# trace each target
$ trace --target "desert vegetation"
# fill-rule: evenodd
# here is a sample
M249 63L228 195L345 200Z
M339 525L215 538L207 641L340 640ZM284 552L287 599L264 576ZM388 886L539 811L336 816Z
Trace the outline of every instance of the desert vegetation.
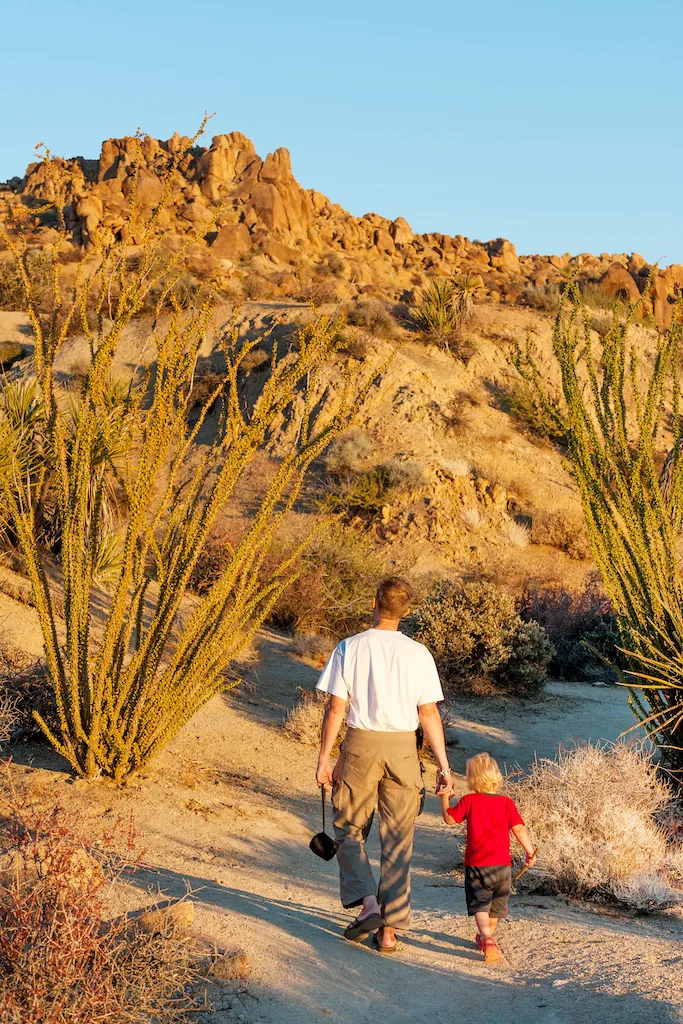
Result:
M177 936L142 927L123 915L112 919L107 903L126 866L135 864L134 835L119 826L104 845L93 847L80 835L73 817L61 805L36 806L28 793L21 794L14 785L11 768L5 766L2 805L3 835L0 867L0 999L7 1024L106 1024L144 1024L152 1020L165 1024L191 1024L201 1003L199 980L207 970L206 955Z
M680 771L683 755L683 682L679 658L683 643L682 580L677 544L683 522L683 457L678 356L683 321L680 304L676 305L669 330L657 330L655 354L650 364L641 359L628 337L639 307L633 305L624 321L615 309L611 327L596 346L591 335L590 319L580 289L574 284L568 288L554 327L553 344L561 375L568 422L568 457L578 486L592 552L617 617L629 663L624 682L629 684L629 701L638 720L658 744L664 759L674 771ZM534 383L541 402L550 407L534 358L529 348L522 369L527 380ZM666 470L659 475L658 450L664 441L667 410L671 413Z
M481 582L458 584L442 581L420 604L416 610L413 635L433 652L442 679L451 693L466 692L479 693L500 692L529 697L539 693L547 679L547 669L555 653L543 627L535 621L523 621L517 613L513 598L492 584Z
M660 910L683 902L683 859L674 833L669 833L659 817L673 796L646 750L634 745L620 744L598 746L589 744L561 750L555 759L539 759L528 772L508 776L505 790L517 802L523 816L534 823L534 840L543 851L538 867L524 874L524 887L613 900L640 911Z
M304 546L274 566L265 580L260 573L277 528L294 504L308 466L347 423L360 390L347 388L336 414L324 423L313 422L311 410L316 374L334 348L335 323L324 316L299 332L295 346L273 347L270 371L256 399L246 407L240 393L240 366L257 345L232 327L218 332L227 371L191 415L195 368L203 337L211 325L213 298L209 290L185 306L172 291L183 269L183 251L171 254L153 233L181 153L176 155L161 199L150 219L139 223L133 194L130 227L144 242L133 266L123 258L123 241L96 245L68 302L59 284L59 262L52 254L53 302L47 313L39 306L31 274L31 261L21 230L2 236L18 268L35 340L35 381L28 415L17 422L5 412L0 477L6 518L24 558L42 628L48 670L55 692L59 729L39 717L40 727L77 772L90 776L105 774L120 780L153 757L204 702L226 685L222 670L252 636L297 574L293 567ZM297 439L264 489L257 514L220 576L186 618L180 608L194 568L214 524L274 422L298 395L302 406ZM137 371L126 390L113 382L112 367L124 328L154 289L159 289L154 325ZM119 491L118 559L107 580L110 598L94 652L91 601L103 578L99 570L107 534L107 494L112 478ZM89 343L91 359L77 393L66 394L55 372L55 360L74 321L79 321ZM66 645L57 638L57 613L49 582L41 517L49 502L60 535L57 556L63 581ZM194 444L215 402L220 402L208 444L199 452ZM58 201L62 184L59 168L46 156L45 167ZM34 453L40 436L41 463L26 469L27 450ZM93 307L95 327L87 313Z

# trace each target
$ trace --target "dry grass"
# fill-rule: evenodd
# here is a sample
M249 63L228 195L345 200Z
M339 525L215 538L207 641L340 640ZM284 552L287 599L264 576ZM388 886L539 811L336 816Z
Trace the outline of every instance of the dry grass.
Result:
M475 506L470 508L466 508L461 511L460 518L469 530L476 531L481 528L484 523L484 518L480 512Z
M472 471L471 463L465 458L457 458L449 460L441 460L440 465L440 469L446 478L451 479L463 478L468 477Z
M325 465L328 471L335 474L352 473L361 472L367 465L373 451L373 446L366 434L358 429L353 429L346 432L331 443L325 455Z
M590 554L590 546L583 513L579 505L569 503L560 509L547 509L534 511L533 516L531 538L535 544L547 545L565 551L570 557L581 560L588 558Z
M283 727L288 736L305 745L315 746L319 744L324 713L327 700L327 695L316 690L311 691L302 689L299 699L287 715ZM346 730L346 720L344 720L335 748L336 752L343 740Z
M334 646L330 638L314 633L302 633L295 636L290 645L290 650L297 656L314 664L319 667L323 667L327 660Z
M527 547L531 538L531 532L527 525L511 520L504 524L501 532L504 539L514 547L523 548Z
M666 874L669 851L666 833L654 817L672 800L670 790L659 778L651 760L636 746L619 743L612 745L594 746L590 744L572 749L561 749L556 758L537 761L529 773L508 777L505 790L517 803L539 849L538 865L525 874L523 885L576 895L611 897L640 910L657 909L672 905L672 887ZM683 892L679 892L674 901L683 903Z

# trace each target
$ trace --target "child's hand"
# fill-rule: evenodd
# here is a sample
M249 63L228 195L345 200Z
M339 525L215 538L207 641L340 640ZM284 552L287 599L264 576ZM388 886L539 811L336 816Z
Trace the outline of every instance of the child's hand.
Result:
M525 863L526 867L530 868L534 866L536 862L537 856L537 851L533 851L532 853L526 852Z
M455 824L452 817L448 814L448 810L450 803L450 798L449 794L445 792L442 792L438 794L440 798L442 817L445 823L451 825Z

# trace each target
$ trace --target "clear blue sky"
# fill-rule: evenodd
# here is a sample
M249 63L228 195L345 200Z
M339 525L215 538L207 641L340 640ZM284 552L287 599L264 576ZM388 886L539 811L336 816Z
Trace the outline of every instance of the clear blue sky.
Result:
M237 129L252 137L261 156L283 144L291 150L294 174L305 187L315 187L357 215L371 210L391 218L403 215L415 230L465 234L473 238L509 237L521 253L640 252L649 260L683 261L683 206L679 196L683 166L681 47L683 16L682 0L606 0L449 2L402 0L316 0L238 0L164 0L33 0L28 9L15 2L2 10L3 58L0 67L0 181L24 171L36 142L45 141L57 155L97 156L102 138L134 133L137 128L164 139L177 130L190 135L206 109L216 111L208 136Z

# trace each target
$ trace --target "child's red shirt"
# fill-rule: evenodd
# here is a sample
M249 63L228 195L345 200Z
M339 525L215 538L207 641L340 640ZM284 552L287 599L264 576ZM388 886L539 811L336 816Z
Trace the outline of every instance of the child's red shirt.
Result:
M512 827L525 824L514 802L508 797L498 794L468 793L462 797L454 808L448 808L448 812L455 822L460 823L465 819L467 823L467 837L465 859L465 866L497 866L511 864L509 831Z

